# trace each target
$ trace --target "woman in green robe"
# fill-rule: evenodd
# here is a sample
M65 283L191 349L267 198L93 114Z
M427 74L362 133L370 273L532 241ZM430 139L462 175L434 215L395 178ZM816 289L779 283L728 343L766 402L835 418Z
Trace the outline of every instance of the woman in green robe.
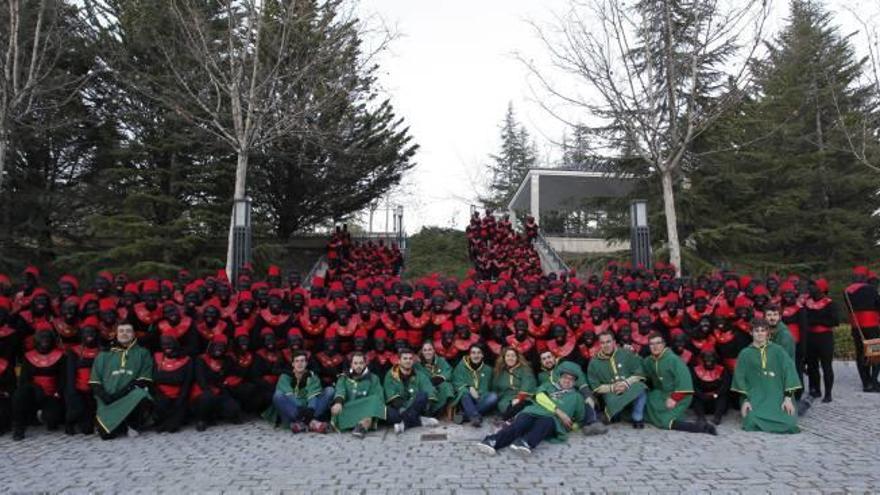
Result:
M111 439L129 430L137 431L146 417L152 399L147 388L152 381L153 360L148 351L137 344L133 327L129 324L120 324L117 329L115 342L109 351L103 351L96 357L91 371L89 383L96 398L98 431L103 439Z
M667 348L663 337L657 333L652 333L649 337L650 354L643 359L644 372L651 389L647 394L646 419L657 428L700 433L717 434L714 425L707 423L692 423L681 419L691 404L693 393L693 381L690 371L679 356Z
M376 427L376 420L386 418L383 388L378 377L367 369L365 355L359 351L351 356L351 366L348 371L340 375L336 383L334 400L331 408L332 422L339 431L353 430L353 435L359 438L363 438L368 430Z
M426 341L422 346L419 353L419 361L415 366L417 372L423 373L429 377L432 384L435 388L436 401L430 403L428 414L435 415L448 405L454 394L451 381L452 375L452 368L446 360L436 354L433 343Z
M492 389L498 396L498 409L502 414L502 419L507 420L513 417L526 405L526 401L533 395L536 387L536 382L534 374L523 356L512 347L504 347L500 354L501 358L496 361L493 377Z
M594 392L604 400L605 407L604 411L607 419L612 420L625 409L632 404L631 418L635 428L643 428L643 413L646 400L646 387L644 383L644 373L640 358L628 350L617 348L616 342L612 333L606 332L599 335L600 351L588 366L587 379Z
M762 431L776 433L799 433L793 395L801 386L793 361L782 347L769 341L769 329L766 321L759 320L752 323L753 344L741 351L738 358L731 389L743 395L741 409L743 429L747 431Z

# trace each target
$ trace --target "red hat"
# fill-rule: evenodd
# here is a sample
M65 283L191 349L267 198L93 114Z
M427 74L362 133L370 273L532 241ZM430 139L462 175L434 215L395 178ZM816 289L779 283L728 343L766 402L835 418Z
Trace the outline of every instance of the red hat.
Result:
M312 287L323 288L324 286L325 281L323 277L321 277L315 276L317 277L313 277L311 284Z
M277 289L271 289L268 294L270 298L276 298L283 299L284 297L284 291L281 289L275 288Z
M299 328L295 327L293 327L288 330L287 335L288 338L293 337L297 337L302 338L302 334Z
M650 317L652 316L650 311L646 308L642 307L636 312L636 316L637 318L646 317L644 316Z
M98 272L97 276L101 278L103 278L112 283L114 279L112 272L105 270L101 270L103 271Z
M235 328L234 335L233 333L234 338L237 338L241 336L249 336L249 330L248 326L244 325Z
M730 288L739 289L739 286L736 280L729 280L725 282L724 287L726 288Z
M754 296L758 296L762 295L765 296L769 295L769 292L765 285L761 284L758 284L753 290L753 294Z
M694 299L698 299L702 298L704 299L708 299L708 293L704 290L702 289L698 289L694 291Z
M126 284L125 284L123 292L126 293L139 294L138 284L131 282Z
M153 279L148 279L142 282L142 291L145 293L159 292L159 285L157 281Z
M543 308L543 304L541 300L537 297L536 297L531 300L530 304L530 308L535 309L541 309Z
M324 337L324 339L335 339L336 337L336 331L335 327L331 326L325 330Z
M269 285L265 282L256 282L252 284L251 289L252 291L256 292L257 290L264 289L269 289Z
M311 299L309 302L309 307L312 308L323 308L325 304L324 300L320 299Z
M71 285L76 289L80 288L79 287L79 283L77 278L72 275L68 274L66 274L59 278L59 284L63 283L67 283Z
M739 295L735 300L735 308L747 308L752 306L752 301L747 297L743 295Z
M228 339L225 334L220 333L218 333L213 335L211 339L211 343L218 344L224 344L224 345L228 344Z
M218 269L216 273L215 278L219 281L224 282L228 282L228 276L225 269Z
M375 331L373 337L374 340L381 340L385 341L388 339L388 335L386 330L381 328Z
M7 286L11 285L11 281L7 274L0 273L0 286L4 285Z
M671 302L678 303L680 299L678 294L674 292L672 292L666 295L665 302L667 303Z
M861 266L855 266L852 271L853 275L856 276L867 276L869 271L867 266L859 265Z
M454 324L456 325L460 325L467 326L470 324L470 320L468 316L467 315L462 313L462 314L457 315L454 319Z
M36 267L32 265L28 265L24 270L24 274L29 274L36 278L40 278L40 270Z
M276 265L270 265L268 268L267 272L267 276L272 277L281 275L281 268Z
M357 299L357 304L360 305L367 305L371 303L371 299L370 296L366 295L359 295Z
M820 278L814 281L816 286L821 292L826 293L827 293L829 289L829 285L828 281L824 278Z
M32 297L35 298L38 296L44 296L48 297L49 295L48 291L45 288L41 287L37 287L32 293Z
M50 322L46 320L37 320L32 324L36 334L43 332L53 332L54 328Z
M747 275L744 275L739 278L739 286L744 289L751 283L752 279L752 277Z
M454 331L454 326L452 321L448 320L447 320L441 323L441 333L450 333Z
M368 337L366 328L359 328L353 333L353 338L360 339L365 339Z
M80 328L90 327L97 328L99 324L99 319L95 316L90 316L83 319L80 323Z
M80 299L79 306L80 304L80 311L83 311L89 302L97 302L98 300L97 296L93 293L85 293Z
M11 311L11 303L10 299L4 296L0 296L0 309L3 309L7 311Z
M714 316L718 318L729 318L733 316L733 310L727 306L717 306L714 312Z
M99 311L104 312L115 311L116 307L115 301L109 298L105 298L100 300L99 305Z
M567 327L567 322L564 318L560 317L557 317L552 320L552 326L560 326Z
M239 302L248 301L253 301L253 296L251 292L249 291L240 291L237 296Z
M780 285L780 291L781 293L790 292L796 292L796 289L793 283L789 281L786 281Z
M415 291L412 296L411 300L424 300L425 296L424 292L420 291Z
M266 326L261 329L260 333L260 337L263 337L267 335L274 335L274 330L270 327Z

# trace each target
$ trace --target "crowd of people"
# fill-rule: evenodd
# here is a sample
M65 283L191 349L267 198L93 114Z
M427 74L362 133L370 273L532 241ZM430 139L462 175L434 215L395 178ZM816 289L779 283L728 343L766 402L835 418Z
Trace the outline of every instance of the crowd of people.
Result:
M328 271L304 284L300 273L270 266L262 278L247 265L233 285L222 271L198 279L181 270L173 281L152 277L131 281L123 274L99 273L87 289L74 276L62 275L50 292L37 267L25 268L17 284L0 274L0 430L23 440L27 429L39 424L71 434L95 432L107 439L148 429L173 432L191 423L200 432L219 422L239 422L258 415L293 432L351 431L358 438L384 424L398 432L447 420L479 426L492 416L498 429L478 445L489 455L506 446L525 454L546 439L564 439L568 432L605 433L605 424L624 421L641 430L647 422L658 428L714 434L729 409L739 409L745 430L797 433L797 408L809 396L832 401L834 328L838 325L838 311L825 280L773 275L760 279L727 271L691 278L678 278L674 267L660 262L651 268L610 263L605 271L581 278L575 273L543 274L529 235L516 234L507 220L475 216L468 228L469 250L475 267L462 281L435 275L410 281L399 278L403 258L394 247L353 242L345 229L336 229L328 245ZM857 351L880 331L880 300L875 273L858 266L845 293ZM878 366L869 366L859 357L859 370L865 392L879 392ZM800 395L802 374L808 377L808 394ZM690 408L697 419L685 420Z

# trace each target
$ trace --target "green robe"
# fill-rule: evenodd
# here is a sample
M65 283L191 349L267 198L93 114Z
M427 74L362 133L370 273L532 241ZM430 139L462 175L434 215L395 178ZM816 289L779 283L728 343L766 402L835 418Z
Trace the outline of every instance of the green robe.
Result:
M581 394L575 389L563 389L556 384L548 382L537 388L534 401L523 409L520 414L526 414L536 416L553 417L556 427L555 434L550 441L566 441L568 431L556 415L555 410L559 408L575 421L585 415L585 405Z
M454 392L451 382L452 374L452 368L446 360L439 356L435 356L433 363L416 363L415 368L419 371L424 373L431 378L440 377L444 380L440 384L435 386L436 401L429 404L429 411L431 414L435 413L452 399Z
M692 402L693 386L692 377L689 370L680 357L667 348L663 352L658 359L651 355L644 357L643 364L646 377L651 389L648 393L646 407L646 419L657 428L666 429L671 429L672 422L681 418ZM666 400L675 392L687 393L685 397L678 401L672 409L667 409Z
M556 366L550 370L542 370L538 375L538 379L537 381L539 386L548 383L558 384L560 372L559 373L560 366L566 363L571 363L577 371L576 389L580 390L584 388L589 389L589 384L587 379L582 370L581 366L573 362L564 360L558 362Z
M153 359L149 352L134 341L128 348L114 347L110 350L99 353L92 366L89 383L101 385L108 394L112 395L125 389L136 380L143 380L152 381ZM106 433L110 433L120 425L143 399L152 399L146 388L134 387L130 392L108 405L103 402L100 398L96 398L97 410L96 420L98 424Z
M469 393L469 388L474 387L478 392L481 398L490 392L493 370L483 362L475 369L471 367L469 357L464 357L453 370L452 383L455 394L453 398L453 405L457 405L460 400L464 395Z
M335 385L335 402L342 400L343 408L339 415L333 417L333 424L341 431L352 429L364 418L385 419L386 411L384 404L384 392L378 377L369 371L357 377L352 377L347 374L340 375Z
M747 431L762 431L778 433L798 433L797 415L789 415L782 410L782 405L786 392L791 392L801 388L794 362L782 347L771 342L761 348L751 345L740 352L733 378L731 389L745 396L746 400L751 404L752 410L743 420L743 429Z
M303 407L307 406L309 400L319 395L322 389L320 379L315 373L307 370L307 376L305 386L294 386L295 382L292 375L287 373L282 373L279 378L276 384L275 393L291 396L299 407ZM286 422L279 423L279 416L274 405L270 405L268 409L262 413L262 417L274 425L280 424L287 428Z
M493 377L492 389L499 397L498 406L499 412L505 412L510 406L513 399L521 392L527 393L531 396L535 391L537 384L532 370L525 366L517 365L511 372L505 367Z
M609 420L622 411L637 398L640 393L646 390L645 384L630 377L644 377L641 361L639 357L626 349L618 348L612 355L607 357L600 353L590 361L587 373L587 379L593 391L601 395L605 403L605 415ZM600 391L600 389L612 384L629 379L630 387L621 394Z
M770 341L781 346L793 361L795 360L796 350L796 344L792 335L786 324L780 321L777 326L771 334Z
M430 404L436 402L436 392L427 374L417 370L414 368L410 377L406 384L401 380L398 366L395 366L385 374L383 386L385 399L385 404L389 404L396 398L401 398L404 403L401 409L405 409L409 408L419 392L423 392L428 396L430 410Z

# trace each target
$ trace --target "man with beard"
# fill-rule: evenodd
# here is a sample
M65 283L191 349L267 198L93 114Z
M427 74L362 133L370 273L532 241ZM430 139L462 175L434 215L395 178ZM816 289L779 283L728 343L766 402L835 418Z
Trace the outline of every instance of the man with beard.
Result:
M169 335L161 335L160 340L161 351L154 354L155 407L154 411L155 427L157 432L177 432L185 421L190 393L194 379L194 363L192 357L184 354L178 341Z
M117 327L115 343L109 351L103 351L97 356L93 365L89 382L97 402L97 422L102 440L111 439L127 431L136 436L138 428L142 427L149 411L151 399L148 388L152 381L152 360L149 352L137 344L133 327L129 324L122 324Z
M278 381L273 397L273 405L262 416L275 425L279 422L295 434L307 431L322 433L327 431L327 423L321 420L327 412L334 397L335 392L332 387L322 387L319 377L313 372L307 368L308 362L308 357L305 351L300 350L293 353L291 368L289 372L282 373Z
M646 413L648 421L656 427L662 429L717 435L715 427L708 423L691 423L681 419L690 405L694 391L690 371L680 358L667 349L664 338L658 333L653 333L649 340L650 356L643 359L643 366L647 381L651 388L648 394Z
M482 416L495 408L498 402L498 396L490 390L492 379L492 369L483 362L484 355L482 349L477 343L469 348L468 355L462 359L453 371L452 382L456 395L452 404L460 404L462 410L461 414L456 414L455 422L469 421L473 427L480 427L482 423Z
M411 349L402 349L399 353L398 363L385 375L383 385L387 415L387 421L393 425L395 433L402 434L406 429L421 426L435 426L439 423L436 419L425 416L433 403L437 401L436 392L429 376L414 369L415 355Z
M84 325L80 330L80 343L70 348L67 352L67 372L65 398L66 408L66 422L65 431L69 434L75 434L77 425L82 434L92 434L94 430L94 420L96 412L96 402L89 383L91 371L94 361L100 352L96 324L96 320L94 324ZM92 316L90 319L97 320Z
M762 431L778 433L799 433L794 395L801 387L793 362L781 347L769 341L769 326L765 320L754 320L752 324L753 343L742 351L738 358L731 389L743 395L741 411L743 419L743 429L747 431Z
M587 379L594 393L598 394L604 399L606 420L613 421L626 409L631 408L631 417L634 429L642 429L644 425L644 411L647 398L646 387L644 383L645 378L640 359L629 351L618 348L613 335L607 331L599 334L600 353L591 360L587 373Z
M350 368L338 378L335 388L335 395L331 409L332 422L337 429L341 431L353 430L352 435L358 438L363 438L370 429L374 428L377 420L386 419L386 410L384 404L384 392L378 377L369 371L363 354L354 354L352 358Z
M34 340L34 349L28 351L24 354L18 386L13 395L12 406L13 440L23 440L26 426L31 422L37 411L41 411L42 421L50 431L54 430L62 423L64 416L64 403L62 397L66 375L66 365L64 351L56 347L54 331L48 326L39 325Z

